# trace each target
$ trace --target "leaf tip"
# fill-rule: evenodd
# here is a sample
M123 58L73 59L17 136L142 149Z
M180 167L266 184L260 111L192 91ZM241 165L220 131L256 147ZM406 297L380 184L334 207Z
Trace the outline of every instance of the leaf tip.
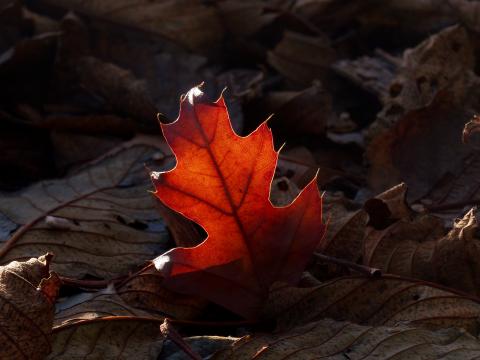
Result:
M164 255L159 256L153 260L153 261L155 268L163 274L169 274L171 269L172 262L171 261L171 257L167 254L162 254Z
M197 86L196 86L189 90L186 94L182 95L181 100L181 102L187 100L189 104L193 106L197 98L201 97L203 94L203 90L202 92L201 88L204 84L203 81L202 83Z

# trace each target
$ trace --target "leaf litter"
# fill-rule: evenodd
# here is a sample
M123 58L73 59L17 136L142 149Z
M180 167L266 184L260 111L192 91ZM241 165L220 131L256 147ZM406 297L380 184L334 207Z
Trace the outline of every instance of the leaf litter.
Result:
M278 359L346 358L350 359L471 358L480 357L479 236L476 206L479 202L478 129L479 7L475 2L451 0L363 2L323 1L142 1L7 1L0 6L0 166L0 334L3 340L0 357L8 359Z

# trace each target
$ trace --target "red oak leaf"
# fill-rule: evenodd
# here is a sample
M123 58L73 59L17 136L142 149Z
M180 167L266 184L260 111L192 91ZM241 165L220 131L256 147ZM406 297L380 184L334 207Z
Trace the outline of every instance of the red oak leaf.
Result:
M269 199L270 188L279 155L274 149L271 131L265 122L248 136L240 137L233 131L224 101L222 97L214 103L203 103L198 100L202 92L197 88L193 88L181 100L179 119L172 123L160 125L164 135L178 162L173 170L162 173L151 173L156 190L155 195L166 205L202 226L208 235L204 242L194 248L175 248L154 260L155 266L165 277L165 285L172 290L204 297L246 318L256 318L273 282L280 281L295 284L299 279L325 230L325 226L322 222L322 202L314 178L291 204L285 207L274 207Z

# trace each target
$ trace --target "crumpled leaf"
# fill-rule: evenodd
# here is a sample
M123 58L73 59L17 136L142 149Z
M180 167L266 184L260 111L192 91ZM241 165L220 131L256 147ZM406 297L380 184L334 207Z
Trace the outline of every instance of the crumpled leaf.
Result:
M49 274L49 266L52 255L48 254L40 257L21 262L14 261L4 266L0 266L0 340L2 345L0 349L0 359L44 359L50 351L50 338L54 312L54 304L60 283L55 273Z
M327 319L297 327L285 333L247 335L230 346L213 356L213 360L227 359L232 360L255 359L259 358L267 360L285 358L294 360L313 359L406 359L453 359L478 357L480 353L480 344L476 338L457 329L447 329L435 332L402 325L394 327L380 326L362 326L344 321L340 322Z
M38 253L50 251L56 253L51 268L65 276L81 278L87 275L110 279L124 275L138 266L167 249L168 234L155 210L154 199L147 191L149 179L143 164L165 158L165 153L158 146L132 142L103 157L64 179L44 181L31 186L18 194L5 195L0 203L0 223L6 232L11 231L10 237L2 238L3 243L0 252L0 262L5 263L18 259L28 258Z
M47 358L48 360L73 359L104 359L108 360L121 359L156 360L162 349L163 340L159 330L160 320L131 316L120 316L102 318L59 326L53 329L52 353Z
M435 282L470 293L476 296L480 295L480 267L478 261L480 250L480 241L477 236L478 226L474 209L472 209L454 223L451 231L446 234L441 219L427 215L420 216L410 221L406 220L400 221L383 230L377 230L371 229L365 239L365 247L364 262L370 266L376 267L386 272Z
M478 320L480 312L480 303L477 299L431 283L388 275L384 275L380 278L376 278L360 276L349 276L337 278L314 287L306 288L298 288L280 285L273 289L265 309L265 315L269 318L277 318L278 330L284 330L313 321L328 318L339 320L345 320L364 325L375 326L383 325L388 326L395 326L399 324L407 324L435 329L452 327L463 328L477 337L480 331Z
M163 133L178 160L174 170L164 173L151 173L156 190L155 194L163 203L201 225L209 236L200 246L192 248L176 248L155 259L155 265L165 277L165 287L179 292L193 294L209 299L245 317L252 318L257 316L273 282L280 281L294 283L298 281L323 234L325 228L321 220L321 200L315 180L311 181L294 202L288 207L274 208L269 199L270 187L279 154L274 151L271 133L265 122L250 135L242 138L233 132L222 96L213 104L200 103L197 98L201 93L196 87L182 98L179 119L171 124L162 124Z

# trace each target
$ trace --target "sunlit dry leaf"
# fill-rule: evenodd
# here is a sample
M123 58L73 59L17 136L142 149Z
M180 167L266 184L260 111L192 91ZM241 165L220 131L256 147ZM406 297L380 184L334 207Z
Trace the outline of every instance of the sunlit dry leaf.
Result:
M363 326L343 321L342 322L326 319L300 326L283 333L249 335L237 341L229 348L222 350L213 356L213 360L227 359L232 360L244 360L261 358L266 360L284 358L295 360L318 359L382 359L391 358L408 360L413 359L427 359L442 358L447 359L474 358L480 355L480 344L477 339L456 329L447 329L435 332L422 329L409 327L402 325L394 327L378 326Z
M52 353L46 358L50 360L61 360L83 359L87 358L111 360L121 359L156 360L162 350L163 340L159 330L160 320L138 317L119 316L102 318L58 326L53 329Z
M478 257L480 253L480 242L476 234L478 227L474 210L470 210L463 218L456 221L451 231L446 235L442 219L427 215L419 216L412 220L400 221L383 230L370 229L365 239L365 251L364 258L365 264L379 268L386 272L435 282L470 293L476 296L480 295L480 267L478 261Z
M154 146L142 143L124 148L120 148L62 180L48 180L31 186L20 193L4 196L0 204L0 225L12 234L4 240L0 253L0 262L5 263L13 260L28 258L38 253L52 251L56 256L51 267L65 276L81 278L87 275L109 279L124 275L167 249L168 234L155 209L154 200L148 192L149 180L144 164L153 163L160 153L163 159L165 152Z
M192 248L176 248L155 259L155 265L165 277L165 286L172 290L196 295L213 301L245 317L252 318L256 317L267 295L271 283L278 280L296 284L324 233L321 212L321 199L315 180L311 181L290 206L275 209L269 200L270 188L279 153L274 150L271 132L265 121L252 134L241 138L233 132L224 101L222 97L213 104L202 103L197 99L202 93L197 87L182 98L180 116L176 122L162 125L163 133L178 160L176 166L171 172L151 174L156 190L155 194L163 203L201 225L209 236L200 246Z
M356 276L341 277L310 288L296 288L285 286L279 286L272 289L269 302L265 308L266 315L270 318L277 318L278 328L285 329L326 318L350 321L359 324L373 326L395 326L399 324L408 324L436 329L454 327L463 328L476 336L480 330L478 321L480 313L480 303L478 298L474 298L434 284L415 280L400 278L393 276L385 275L379 278Z

